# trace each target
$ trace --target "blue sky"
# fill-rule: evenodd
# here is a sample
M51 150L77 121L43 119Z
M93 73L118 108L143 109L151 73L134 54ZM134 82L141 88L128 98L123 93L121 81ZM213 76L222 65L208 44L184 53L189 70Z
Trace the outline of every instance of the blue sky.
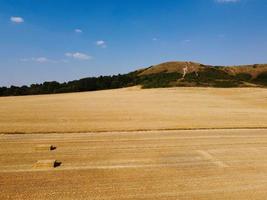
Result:
M261 0L74 0L0 0L0 86L20 85L55 80L61 82L91 76L108 75L128 72L139 68L173 60L182 61L186 60L200 62L206 64L225 65L261 63L267 63L267 0Z

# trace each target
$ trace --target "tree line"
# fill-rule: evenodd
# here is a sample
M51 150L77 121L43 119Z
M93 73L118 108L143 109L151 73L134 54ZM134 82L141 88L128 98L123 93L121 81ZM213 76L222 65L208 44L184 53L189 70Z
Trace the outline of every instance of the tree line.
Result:
M74 92L91 91L107 89L112 89L119 88L136 85L136 73L128 73L130 74L108 76L90 77L72 81L61 83L56 81L46 82L39 84L32 84L29 86L24 85L20 87L16 86L6 87L0 87L0 96L14 96L27 95L48 94L65 93Z
M143 76L139 76L140 71L136 71L130 73L121 75L121 74L110 76L104 76L83 78L83 79L60 83L56 81L46 82L39 84L32 84L29 86L24 85L20 87L16 86L6 87L0 87L0 96L13 96L30 95L47 94L66 93L75 92L92 91L108 89L113 89L133 86L140 85L144 88L149 88L168 87L170 82L175 81L183 76L179 73L163 73L147 75Z

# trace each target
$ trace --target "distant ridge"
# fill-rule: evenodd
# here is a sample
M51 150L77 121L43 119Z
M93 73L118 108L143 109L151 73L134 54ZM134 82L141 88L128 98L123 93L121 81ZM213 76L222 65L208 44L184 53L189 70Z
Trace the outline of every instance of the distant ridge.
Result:
M204 65L199 63L193 62L178 62L172 61L174 62L167 62L152 66L145 69L140 75L146 75L160 73L170 73L174 72L183 73L183 69L188 66L188 73L203 70L206 68L210 68L217 67L217 69L220 69L231 75L236 75L241 73L245 73L249 74L254 78L256 78L259 74L263 72L267 72L267 64L260 64L248 65L228 66L220 66Z
M138 76L153 76L155 80L150 80L150 83L145 84L144 87L152 87L187 86L197 86L220 87L267 87L267 64L242 65L236 66L219 66L205 65L200 63L192 62L174 62L167 62L152 66L144 69L138 73ZM164 76L164 78L159 78L160 76ZM166 82L162 84L159 82ZM173 78L176 77L177 79ZM155 83L158 82L159 84Z
M218 66L206 65L194 62L177 62L167 62L134 71L127 74L108 76L90 77L72 81L61 83L55 81L49 82L45 82L41 84L33 84L29 86L24 86L18 87L14 86L8 87L0 87L0 96L36 95L37 94L46 94L65 93L72 92L93 91L107 89L112 89L140 85L144 88L173 87L219 87L223 88L228 87L267 87L267 64L242 65L238 66Z
M183 73L183 69L186 67L188 67L188 73L196 71L200 71L199 70L204 67L199 63L191 62L167 62L147 68L138 75L147 75L161 73L172 73L174 72Z

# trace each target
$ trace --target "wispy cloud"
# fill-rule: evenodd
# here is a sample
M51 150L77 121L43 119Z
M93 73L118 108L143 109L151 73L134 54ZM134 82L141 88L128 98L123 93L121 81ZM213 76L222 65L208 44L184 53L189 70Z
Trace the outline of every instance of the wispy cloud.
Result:
M96 41L96 45L103 48L106 48L107 46L106 42L103 40L98 40L100 41Z
M92 57L84 53L78 52L71 53L69 52L64 54L66 55L65 56L73 58L79 60L88 60L92 59Z
M75 29L74 32L78 33L82 33L84 32L80 29Z
M158 38L155 37L151 39L154 41L158 41Z
M19 60L22 62L28 62L45 63L67 63L70 61L66 59L52 59L45 57L32 57L30 58L23 58ZM75 53L65 53L65 57L66 55L67 57L79 60L88 60L92 59L92 57L86 54L78 52L73 52Z
M19 24L24 22L24 19L21 17L16 16L12 16L11 18L10 16L10 21L15 23Z
M220 3L236 3L242 0L215 0L215 2Z
M24 58L20 60L23 62L29 62L29 61L41 63L53 62L57 62L56 61L49 59L45 57L34 57L30 58Z
M186 40L182 40L181 43L184 44L190 43L192 41L189 39L184 39Z
M66 63L69 61L65 59L57 60L50 59L46 57L33 57L31 58L23 58L19 60L22 62L29 62L44 63Z
M39 58L34 58L35 61L38 62L42 63L51 61L47 58L45 57L37 57Z

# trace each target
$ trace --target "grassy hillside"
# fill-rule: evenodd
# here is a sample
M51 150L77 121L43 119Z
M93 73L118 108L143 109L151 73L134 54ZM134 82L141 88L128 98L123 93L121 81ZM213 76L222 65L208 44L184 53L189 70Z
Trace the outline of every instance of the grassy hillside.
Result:
M182 86L194 86L223 87L263 87L267 86L267 65L265 64L238 66L213 66L190 62L169 62L158 65L152 66L143 70L143 71L138 74L142 79L147 81L142 82L142 86L145 88L161 87Z
M167 62L164 63L121 75L105 76L84 78L79 80L61 83L55 81L51 82L45 82L41 84L33 84L29 86L23 86L19 87L13 86L9 88L5 87L0 87L0 96L8 96L29 95L42 94L65 93L72 92L93 91L107 89L112 89L140 85L144 88L176 87L182 86L187 87L197 86L206 87L267 87L267 64L261 64L238 66L214 66L191 62Z

